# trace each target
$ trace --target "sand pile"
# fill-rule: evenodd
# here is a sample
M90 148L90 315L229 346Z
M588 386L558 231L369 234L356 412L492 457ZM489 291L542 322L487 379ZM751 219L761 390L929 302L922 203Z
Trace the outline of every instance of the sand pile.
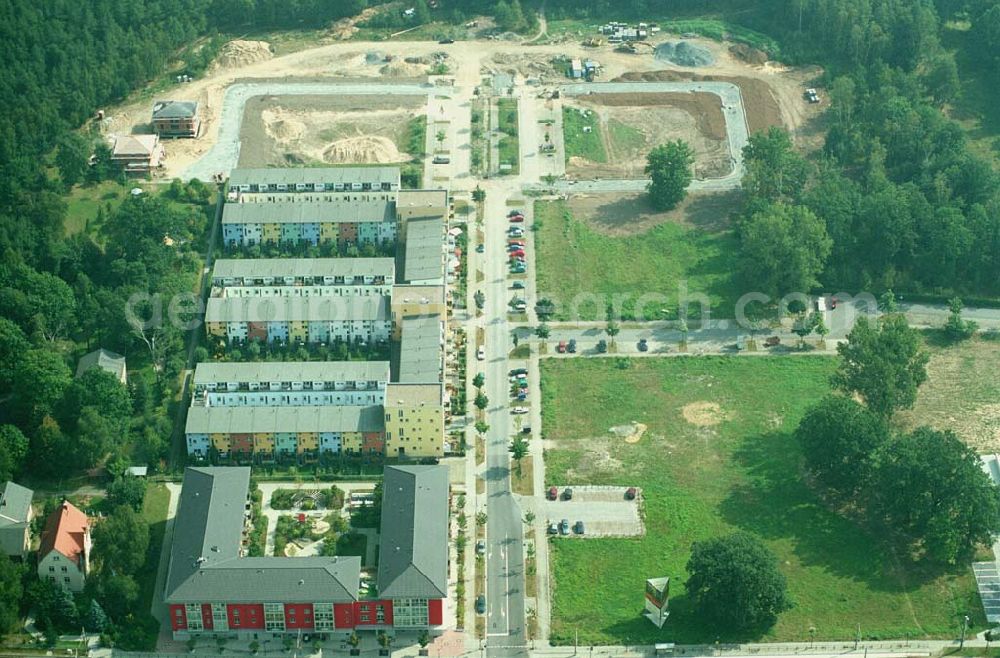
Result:
M642 437L648 429L647 425L633 421L626 425L610 427L609 431L625 441L627 443L637 443Z
M427 74L427 67L422 65L408 63L404 61L397 60L381 68L380 73L385 76L390 77L419 77Z
M708 66L715 62L715 56L707 49L687 41L666 42L655 48L655 56L657 60L667 61L680 66L693 67Z
M306 132L306 125L301 121L295 118L289 113L280 108L273 110L264 110L261 114L266 133L273 139L281 143L287 143L300 140Z
M331 163L382 164L401 162L409 159L408 155L400 152L393 141L385 137L372 135L363 135L338 140L324 150L322 156L324 161Z
M216 62L217 66L223 68L237 68L273 58L273 54L269 43L264 41L235 40L227 43L222 47Z
M763 66L768 60L768 54L765 52L742 43L736 43L729 46L729 52L736 58L755 66Z
M719 404L712 402L695 402L684 406L682 409L682 415L687 422L698 427L708 427L716 425L727 419L727 416L722 410Z

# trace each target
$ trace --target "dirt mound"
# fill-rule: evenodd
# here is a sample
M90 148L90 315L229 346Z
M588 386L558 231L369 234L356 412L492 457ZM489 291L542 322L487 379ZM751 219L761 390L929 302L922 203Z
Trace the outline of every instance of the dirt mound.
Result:
M295 117L293 113L288 112L281 108L276 108L272 110L263 110L261 115L266 133L277 142L285 144L300 140L306 132L306 124Z
M768 54L765 52L742 43L736 43L729 46L729 51L732 56L741 61L743 61L755 66L763 66L768 60Z
M656 47L655 52L655 58L662 61L667 61L680 66L693 67L707 66L715 63L715 57L708 49L686 41L666 42Z
M726 415L717 403L709 402L695 402L684 406L682 409L682 415L687 422L698 427L708 427L717 425L726 419Z
M294 542L290 542L286 544L283 552L286 557L293 557L297 556L302 549L301 547Z
M313 521L312 526L312 533L315 535L323 535L330 531L330 526L329 522L319 519Z
M627 443L633 444L639 441L648 429L647 425L633 421L626 425L610 427L609 431L625 441Z
M411 64L401 60L396 60L381 68L380 72L383 76L404 78L409 77L420 77L427 74L427 66L416 64Z
M339 139L324 150L322 156L324 161L331 163L384 164L400 162L408 160L409 156L400 152L393 141L385 137L369 135Z
M222 68L238 68L262 61L271 59L273 55L270 44L264 41L235 40L227 43L222 47L216 61L216 66Z

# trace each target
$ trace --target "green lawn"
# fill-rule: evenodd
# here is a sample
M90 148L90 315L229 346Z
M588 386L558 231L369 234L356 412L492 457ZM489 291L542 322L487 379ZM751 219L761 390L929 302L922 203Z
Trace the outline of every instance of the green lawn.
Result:
M645 138L642 132L634 127L612 118L608 123L608 130L616 151L620 153L624 153L642 148L645 144Z
M168 489L162 484L150 484L147 488L142 515L149 525L149 545L146 561L135 577L139 585L139 599L136 612L137 623L130 627L121 639L124 648L131 650L154 650L159 624L151 614L151 610L165 529L170 497Z
M536 222L542 221L536 235L538 297L549 297L556 301L558 320L581 319L585 320L604 319L606 303L615 295L628 295L622 306L622 318L635 318L637 299L650 293L666 297L651 300L644 310L644 318L653 319L661 307L676 309L679 283L686 282L689 294L700 293L709 295L714 317L733 317L733 304L738 296L732 276L732 254L736 252L736 239L729 230L708 230L671 222L662 223L646 232L620 237L606 235L575 219L564 201L536 202L535 209ZM596 301L574 303L580 293L598 296ZM692 312L699 310L695 303ZM578 314L572 311L578 305Z
M665 359L634 359L623 369L617 359L546 360L542 361L543 425L546 442L546 484L636 485L642 488L646 530L642 538L552 540L553 600L552 641L570 644L576 631L582 644L677 642L696 643L742 639L700 622L684 593L685 569L692 542L740 530L756 533L776 553L796 604L763 639L774 641L807 640L814 625L819 639L853 639L860 622L863 637L957 637L961 615L968 613L976 630L984 626L984 617L968 566L951 574L925 573L911 566L904 569L878 540L825 508L800 478L801 453L790 435L806 407L828 391L834 358L681 357ZM671 617L660 632L641 616L645 578L671 576ZM626 444L607 429L632 421L648 424L648 431L638 443ZM717 404L699 419L687 404Z
M65 198L67 209L64 232L67 237L86 231L92 235L96 234L98 226L95 222L99 208L104 208L107 215L109 205L113 210L125 199L129 190L116 181L106 181L93 185L79 185L73 188Z
M499 142L498 149L499 164L509 164L512 168L501 173L515 175L519 172L518 116L517 100L513 99L499 99L497 103L498 111L498 128L503 134Z
M586 116L578 109L571 107L563 106L563 133L566 162L573 156L584 158L592 162L602 163L607 162L607 154L601 136L601 125L597 114L590 110ZM590 127L590 132L583 131L586 127Z

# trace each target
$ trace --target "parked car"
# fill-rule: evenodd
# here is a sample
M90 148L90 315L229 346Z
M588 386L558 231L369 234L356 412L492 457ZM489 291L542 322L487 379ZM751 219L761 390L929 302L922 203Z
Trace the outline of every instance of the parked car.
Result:
M524 221L524 217L521 215L515 215L508 217L509 221L515 223L519 223Z
M584 535L585 531L584 522L581 520L579 520L574 524L573 529L574 533L580 535Z
M486 551L486 545L484 540L478 540L476 544L476 553L479 555L484 555Z
M476 246L476 252L479 253L484 253L485 249L485 245L481 243Z
M641 352L647 352L649 348L648 349L648 344L647 339L640 339L638 342L638 350Z
M485 347L482 345L480 345L477 350L477 358L480 362L481 361L485 360Z
M438 41L438 43L442 45L446 45L455 43L455 40L450 38L445 38Z
M553 535L554 535L558 534L559 530L558 529L558 525L555 523L549 523L548 526L547 530L548 534Z
M562 519L559 525L560 534L564 535L568 535L570 531L570 525L568 519Z
M485 615L486 611L486 599L484 595L481 595L477 597L475 605L476 613L481 615Z
M522 435L523 434L531 434L531 429L530 425L524 425L521 430Z
M774 347L780 345L780 337L776 336L771 336L766 338L764 342L765 347Z
M446 156L434 156L432 162L434 164L450 164L450 158Z
M637 493L637 491L635 487L629 487L625 493L625 500L635 500Z
M516 290L522 290L526 287L523 281L516 281L512 283L512 288Z
M606 353L608 350L608 345L606 340L602 339L598 341L596 348L598 353Z
M562 496L564 500L568 501L573 499L573 490L570 488L566 488L563 492Z
M576 339L569 339L567 346L567 351L570 353L576 353L577 349L577 343Z
M509 376L513 377L519 375L528 375L528 368L516 368L509 371Z
M560 353L565 353L567 350L567 342L565 341L560 341L557 346L557 352Z
M509 312L516 313L522 313L526 311L527 305L524 301L520 301L516 303L511 305Z
M550 486L547 491L547 498L550 500L557 500L558 496L558 488L554 486Z
M513 209L509 211L508 216L509 217L515 216L518 215L523 215L522 211L519 209Z
M516 415L520 415L527 414L530 410L526 407L522 407L514 407L510 410L512 414Z
M521 227L511 226L508 230L508 236L516 238L524 236L524 231Z
M519 249L510 252L510 255L516 258L517 257L521 257L521 258L525 257L525 253L524 250L519 248Z

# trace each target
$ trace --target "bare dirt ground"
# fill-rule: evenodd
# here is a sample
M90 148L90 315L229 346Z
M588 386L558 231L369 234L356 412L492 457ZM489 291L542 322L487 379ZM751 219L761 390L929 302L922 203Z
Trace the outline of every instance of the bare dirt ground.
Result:
M995 375L1000 365L1000 342L981 338L975 338L963 343L930 350L931 358L927 367L928 379L920 388L913 409L899 412L895 421L905 429L912 429L922 425L929 425L940 430L952 430L966 443L981 453L1000 452L1000 381Z
M389 164L409 161L411 157L405 150L407 125L412 119L425 115L426 100L422 97L412 96L375 97L343 96L269 96L250 99L246 105L241 134L240 166L259 167L294 164L328 163L333 164Z
M597 163L577 157L571 158L567 165L567 175L580 178L641 178L648 153L656 146L670 140L681 139L691 145L695 153L695 178L712 178L727 175L732 169L724 118L716 95L709 93L653 93L648 94L598 94L574 98L571 105L593 110L600 119L601 133L608 159L607 163ZM635 129L642 135L642 141L617 139L613 121Z
M607 194L575 194L570 196L568 202L573 216L603 234L619 237L645 233L657 225L669 222L679 223L697 227L707 231L725 230L730 224L729 216L739 208L740 196L738 191L722 193L689 194L677 208L668 212L657 212L649 204L647 194L624 195L619 193Z
M213 66L205 77L165 89L157 97L199 101L204 125L200 139L166 141L165 177L177 176L210 149L216 140L224 91L235 81L302 78L384 79L397 77L409 57L433 59L435 53L445 51L449 54L450 78L466 88L480 84L482 70L509 68L521 75L540 78L543 85L566 83L565 73L550 63L556 57L593 57L603 65L603 81L625 75L690 80L704 75L741 83L752 129L780 123L792 132L799 144L810 148L819 142L824 128L817 119L826 105L824 92L820 89L824 103L810 106L802 98L803 91L819 74L818 69L788 69L769 61L760 66L730 52L729 44L700 39L691 40L712 51L717 63L695 69L672 66L648 54L636 55L614 52L612 47L586 48L578 43L527 45L514 41L463 40L445 46L432 41L407 42L393 40L367 43L341 40L355 33L355 20L342 21L316 36L313 44L301 38L295 41L292 53L264 41L231 47L225 60ZM103 127L107 134L148 133L153 96L144 89L120 106L104 108L108 118ZM368 58L373 51L393 57L392 62ZM266 53L282 53L268 58Z

